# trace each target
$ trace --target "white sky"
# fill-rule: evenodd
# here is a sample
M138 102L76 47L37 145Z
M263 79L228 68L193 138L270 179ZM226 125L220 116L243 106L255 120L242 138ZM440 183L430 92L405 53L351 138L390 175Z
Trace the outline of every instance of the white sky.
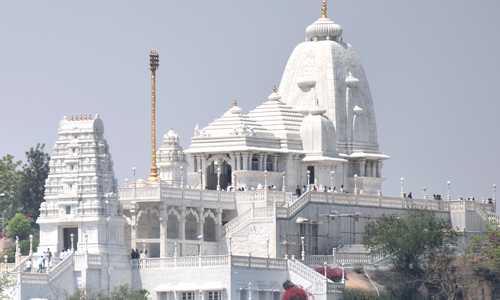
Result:
M235 98L246 113L266 100L274 84L278 85L288 58L295 46L305 40L305 28L321 16L321 1L275 0L233 1L4 1L0 2L0 157L8 153L24 161L24 152L38 142L45 143L50 154L57 136L58 124L62 117L77 114L99 113L104 122L119 184L132 177L132 167L136 166L138 178L147 178L150 166L150 77L148 62L149 49L156 49L160 56L160 67L157 73L157 137L159 144L171 125L181 136L181 144L187 150L196 123L203 127L223 114ZM353 45L361 60L370 84L377 120L380 150L393 158L386 162L383 169L385 195L399 196L401 176L405 178L405 190L420 198L425 185L429 194L446 195L446 181L451 180L452 197L492 197L492 184L499 183L499 96L500 1L427 0L423 1L335 1L329 0L327 16L344 28L343 40Z

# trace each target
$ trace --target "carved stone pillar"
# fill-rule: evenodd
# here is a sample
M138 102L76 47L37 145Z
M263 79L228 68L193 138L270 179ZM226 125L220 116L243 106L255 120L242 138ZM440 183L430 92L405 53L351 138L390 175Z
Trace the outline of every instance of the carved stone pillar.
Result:
M263 153L259 153L258 158L258 170L260 171L264 171L265 167L264 159L264 155Z
M365 175L365 168L366 160L364 159L359 159L359 169L357 174L359 175L357 176L364 177Z
M242 154L243 158L243 165L242 170L246 170L250 169L248 167L249 158L251 157L251 154L247 153L244 153Z
M216 222L215 227L215 234L217 241L222 235L222 208L217 208Z
M137 227L138 225L137 220L138 222L137 215L137 210L138 208L136 204L134 203L132 203L130 213L131 211L131 248L133 249L137 249L137 242L136 244L137 236Z
M160 257L167 257L167 222L168 218L167 213L167 206L165 203L161 203L160 206L160 219L159 217L160 223Z
M382 161L377 161L377 164L376 177L379 178L381 177Z
M203 155L201 157L201 161L202 179L202 189L204 189L207 185L207 178L206 161L206 157L207 156Z
M186 242L185 233L185 228L186 218L185 220L186 214L186 207L184 206L182 206L181 211L181 216L179 222L179 235L178 233L179 238L181 241L181 248L180 246L181 251L181 255L183 255L185 252L186 254L185 245L185 240Z
M365 167L365 176L367 177L371 177L372 171L372 165L373 161L367 161Z
M273 169L272 171L276 172L280 171L278 169L278 159L279 155L277 154L276 154L272 156L273 164Z

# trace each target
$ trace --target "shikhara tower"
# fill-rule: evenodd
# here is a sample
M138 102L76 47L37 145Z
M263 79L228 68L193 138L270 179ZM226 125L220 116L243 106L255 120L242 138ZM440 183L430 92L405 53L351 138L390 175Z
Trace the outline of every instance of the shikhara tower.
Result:
M290 192L295 191L295 187L309 183L322 190L327 187L344 187L351 192L357 191L362 194L376 194L381 190L383 161L389 158L379 152L374 108L367 80L360 62L352 47L341 39L342 27L326 17L326 4L323 2L323 15L306 29L308 40L298 45L291 55L284 72L279 89L269 96L269 100L245 115L236 103L220 118L201 129L196 127L191 146L186 152L191 154L194 173L188 174L195 186L214 188L219 175L222 189L228 186L249 188L264 184L264 173L268 185L273 185Z
M40 241L39 252L46 251L49 247L53 253L59 253L63 248L95 253L122 254L126 253L124 241L124 230L125 218L123 217L122 206L118 200L117 181L114 175L113 166L108 144L104 138L104 125L98 114L94 118L80 115L68 120L64 117L59 124L59 139L56 141L50 163L50 172L45 185L45 202L41 203L40 216L37 221L40 226ZM75 242L71 245L71 234Z

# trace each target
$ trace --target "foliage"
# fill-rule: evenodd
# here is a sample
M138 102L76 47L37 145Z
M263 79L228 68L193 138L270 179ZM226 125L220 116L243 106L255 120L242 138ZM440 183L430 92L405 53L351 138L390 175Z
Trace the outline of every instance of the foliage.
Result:
M327 270L327 278L335 282L340 282L342 278L342 270L339 268L332 268L328 266L327 266L326 272ZM325 273L325 269L324 266L316 266L315 269L315 271L323 275L323 277ZM347 274L344 272L345 279L347 279Z
M371 300L375 299L380 300L389 300L392 299L388 296L384 294L380 294L378 297L376 293L375 293L364 290L354 289L345 289L342 296L342 300Z
M149 292L145 289L132 290L127 284L115 287L113 291L111 292L110 296L105 296L100 293L95 294L91 293L86 293L84 289L78 289L73 295L67 296L67 300L149 300Z
M363 266L359 264L357 265L355 265L355 267L353 269L354 272L358 274L362 274L361 273L363 269Z
M9 278L9 273L5 272L4 273L0 275L0 299L8 299L3 297L5 296L4 294L5 288L6 288L14 284Z
M8 231L7 235L12 238L15 238L17 235L21 241L28 238L30 234L31 230L31 228L30 221L26 218L28 217L21 215L23 214L17 213L8 223Z
M0 211L9 210L13 210L12 203L13 203L11 198L15 193L18 189L18 187L21 177L21 171L17 169L21 165L21 161L13 161L14 157L8 154L0 159L0 194L4 194L0 199Z
M292 287L294 288L287 289L283 295L282 298L282 300L308 300L309 295L311 295L310 293L306 292L303 288L299 287Z
M468 258L472 263L474 269L475 275L489 283L489 285L493 287L495 292L500 293L500 226L497 224L492 222L486 225L486 236L478 236L472 237L470 242L467 247Z
M18 204L24 214L31 217L33 222L38 218L40 205L44 201L45 181L48 176L50 169L49 165L50 157L47 153L44 152L44 145L37 144L35 148L31 147L29 151L26 152L26 158L27 162L23 166L22 175L22 179L19 185L19 191L16 197Z
M422 265L426 258L429 251L442 248L446 244L455 244L456 234L452 229L448 220L435 217L432 211L416 209L410 209L402 215L390 214L392 215L384 215L376 221L368 223L365 228L365 233L363 236L363 244L367 247L373 247L375 253L381 253L385 255L392 255L392 261L396 269L405 279L418 278L422 275Z

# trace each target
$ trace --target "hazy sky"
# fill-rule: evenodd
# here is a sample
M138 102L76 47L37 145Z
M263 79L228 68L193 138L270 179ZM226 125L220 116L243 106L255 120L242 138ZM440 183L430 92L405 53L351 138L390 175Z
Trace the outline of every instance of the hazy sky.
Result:
M1 103L0 136L0 157L8 153L24 161L24 152L40 141L51 154L57 136L58 123L64 115L99 113L105 124L105 136L110 146L117 178L121 187L125 178L132 179L132 167L137 167L137 178L148 178L150 166L150 74L148 62L149 49L156 49L160 56L160 67L157 73L157 137L159 144L171 125L180 134L182 146L187 150L196 124L203 127L223 114L235 98L246 113L266 100L274 84L278 85L289 56L296 45L305 40L305 28L321 16L321 0L192 1L0 1L0 99ZM405 178L405 190L422 198L422 187L427 187L428 194L446 195L446 181L451 181L452 197L492 197L492 184L500 184L498 154L500 146L498 113L500 109L499 55L500 41L500 1L427 0L423 1L335 1L329 0L327 16L343 27L343 41L352 44L363 64L371 88L377 120L379 144L382 152L392 157L384 166L382 175L387 178L382 188L385 195L399 196L401 176Z

